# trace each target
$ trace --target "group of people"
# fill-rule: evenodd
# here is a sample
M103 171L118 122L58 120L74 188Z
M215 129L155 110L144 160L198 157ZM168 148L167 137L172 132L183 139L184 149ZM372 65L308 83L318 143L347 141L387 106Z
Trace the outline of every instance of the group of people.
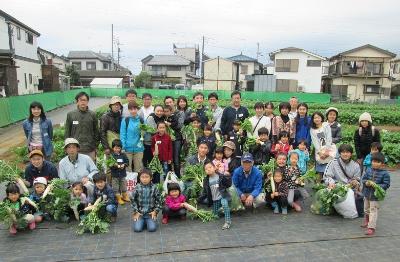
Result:
M327 187L332 188L338 183L347 184L353 189L359 215L365 217L364 226L368 235L375 233L379 204L375 196L371 180L386 190L390 185L390 177L384 166L385 158L382 153L379 130L373 126L371 114L363 113L359 118L359 126L354 135L354 142L357 161L352 160L353 146L341 143L341 128L338 109L330 107L324 112L314 112L310 115L307 104L298 102L296 97L279 104L278 115L274 115L274 104L258 102L254 104L255 115L251 116L248 109L241 105L241 93L235 90L231 95L231 105L223 108L218 105L218 95L214 93L207 94L208 106L205 105L205 96L200 91L194 94L190 104L185 96L178 97L166 96L161 104L153 105L151 93L142 94L142 106L138 105L136 91L131 89L126 92L126 104L117 96L112 97L109 103L109 110L98 119L95 113L88 108L89 97L84 91L76 95L77 108L67 114L65 125L65 157L56 165L49 161L53 151L53 127L40 103L35 102L30 105L28 118L24 121L23 126L26 135L30 161L25 170L25 179L27 186L34 187L30 197L34 201L40 198L50 180L57 177L68 180L71 185L71 194L81 200L82 207L93 204L99 196L107 196L106 211L115 221L118 206L128 202L132 205L133 231L139 232L146 228L149 232L157 229L157 215L162 212L162 223L166 225L171 217L185 218L191 207L187 202L189 195L179 183L172 182L168 184L164 204L157 184L171 171L179 178L185 174L185 167L201 164L206 175L198 202L212 206L215 216L223 211L225 219L222 229L229 229L231 225L230 204L233 197L238 197L245 207L271 206L274 214L287 214L289 207L301 213L304 199L310 195L298 180L308 171L310 158L315 159L315 169ZM96 151L100 142L107 158L114 158L115 162L108 176L96 168ZM14 203L16 208L24 209L29 203L21 203L17 185L11 183L7 188L7 201ZM128 194L126 184L127 172L138 172L137 185L132 193ZM43 213L26 211L29 216L29 228L33 229L45 217ZM268 163L274 157L276 166L271 174L263 174L258 167ZM154 157L158 157L162 166L163 174L152 172L149 166ZM242 128L246 118L251 122L251 130ZM15 235L16 231L13 226L9 231ZM251 139L256 141L251 144L245 143ZM188 127L192 135L188 136L186 131Z

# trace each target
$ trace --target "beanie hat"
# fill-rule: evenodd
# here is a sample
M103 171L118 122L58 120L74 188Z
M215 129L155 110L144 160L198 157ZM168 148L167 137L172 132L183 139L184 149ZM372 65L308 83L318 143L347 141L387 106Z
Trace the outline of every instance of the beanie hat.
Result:
M339 113L339 112L337 108L333 107L329 107L325 112L326 116L327 117L330 111L332 111L336 112L337 117Z
M361 121L367 121L372 124L372 119L371 115L367 112L365 112L361 114L359 118L359 123L361 123Z

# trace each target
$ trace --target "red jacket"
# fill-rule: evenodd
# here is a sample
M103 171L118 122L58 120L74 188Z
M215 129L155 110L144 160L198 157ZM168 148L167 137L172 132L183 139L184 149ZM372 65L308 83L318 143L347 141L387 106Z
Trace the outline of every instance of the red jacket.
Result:
M273 145L271 151L275 156L279 153L285 153L287 155L290 150L290 145L289 143L285 144L279 141L279 142ZM279 150L275 147L279 144L280 145L280 149Z
M156 134L152 136L152 137L151 149L154 156L155 146L155 144L158 143L158 156L161 162L172 161L172 153L173 155L172 146L172 141L169 135L165 134L161 136L157 133Z

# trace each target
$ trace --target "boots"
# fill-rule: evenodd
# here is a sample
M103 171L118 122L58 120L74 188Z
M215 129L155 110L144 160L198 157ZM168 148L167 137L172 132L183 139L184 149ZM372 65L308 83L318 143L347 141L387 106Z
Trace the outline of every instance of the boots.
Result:
M129 196L127 192L123 192L122 195L122 200L126 202L131 202Z
M164 214L163 215L162 220L162 224L168 224L168 216Z
M121 195L120 194L116 194L115 196L119 205L124 205L125 203L122 199Z
M365 214L364 221L362 225L359 227L366 228L368 227L369 219L369 215Z
M368 228L365 234L366 235L371 236L375 234L375 229L373 228Z

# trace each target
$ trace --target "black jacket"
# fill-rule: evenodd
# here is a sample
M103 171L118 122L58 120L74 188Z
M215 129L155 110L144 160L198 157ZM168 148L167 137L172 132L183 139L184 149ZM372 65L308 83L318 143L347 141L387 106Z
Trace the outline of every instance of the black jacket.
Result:
M125 153L121 153L118 155L114 153L112 153L112 157L117 161L117 164L125 164L125 167L122 169L115 166L114 166L110 168L112 177L119 178L127 177L126 176L126 168L129 164L129 161Z
M232 154L231 160L228 165L228 172L232 175L235 169L239 167L240 165L241 167L241 163L240 159L233 155Z
M252 148L251 152L253 156L255 165L261 165L264 163L268 163L270 159L271 152L271 148L272 146L271 141L266 141L263 145L259 144L257 144Z
M241 136L236 133L237 132L231 131L228 134L227 140L225 141L231 141L235 144L236 150L235 149L235 154L238 158L242 156L243 152L243 147L246 141L246 134L245 130Z
M213 157L216 147L216 139L214 135L212 135L208 137L204 136L198 138L197 140L197 144L201 143L199 142L203 142L207 143L209 150L209 154L208 152L207 156L209 159L213 159Z
M222 135L228 135L229 132L233 130L233 124L234 120L238 120L242 121L250 116L247 108L242 106L240 106L237 110L234 108L230 106L229 106L224 109L221 120L221 129Z
M181 131L182 125L183 124L179 123L179 115L175 113L174 113L170 116L165 118L165 122L166 121L172 124L169 126L174 130L175 134L175 140L182 140L182 136Z
M231 187L232 183L232 179L231 176L221 175L223 174L218 174L219 176L219 188L222 198L223 198L229 201L231 200L231 197L228 191L229 187ZM207 199L208 207L212 206L213 202L212 198L211 189L209 183L209 176L206 176L203 181L203 191L201 195L198 200L199 203L203 203L205 199Z
M201 108L197 108L194 112L194 110L188 110L188 114L186 120L185 119L185 124L187 124L191 123L193 119L191 117L191 113L196 113L196 116L200 118L201 124L201 128L204 129L204 126L209 123L207 122L209 121L207 116L206 113L206 112L208 109L207 107L203 105Z
M374 127L374 132L372 132L372 128L373 127L369 126L366 128L362 128L361 131L361 137L360 134L360 130L358 129L355 130L354 139L355 149L357 156L358 159L362 159L364 158L370 153L371 149L371 144L374 142L380 142L380 134L378 129Z
M105 149L110 149L110 145L108 144L107 135L107 131L111 131L116 133L119 134L120 132L120 128L122 117L120 112L115 113L110 110L109 111L103 114L100 120L100 137L101 143Z
M106 184L104 188L101 191L95 186L92 198L92 205L99 197L103 197L104 195L107 197L106 202L107 205L112 204L117 206L118 204L113 190L110 186Z
M44 177L48 180L46 181L50 181L54 178L58 178L59 177L58 172L56 166L52 163L44 159L42 167L40 170L32 165L31 163L28 164L25 169L25 180L29 182L31 187L32 185L33 187L33 182L35 178L40 177Z

